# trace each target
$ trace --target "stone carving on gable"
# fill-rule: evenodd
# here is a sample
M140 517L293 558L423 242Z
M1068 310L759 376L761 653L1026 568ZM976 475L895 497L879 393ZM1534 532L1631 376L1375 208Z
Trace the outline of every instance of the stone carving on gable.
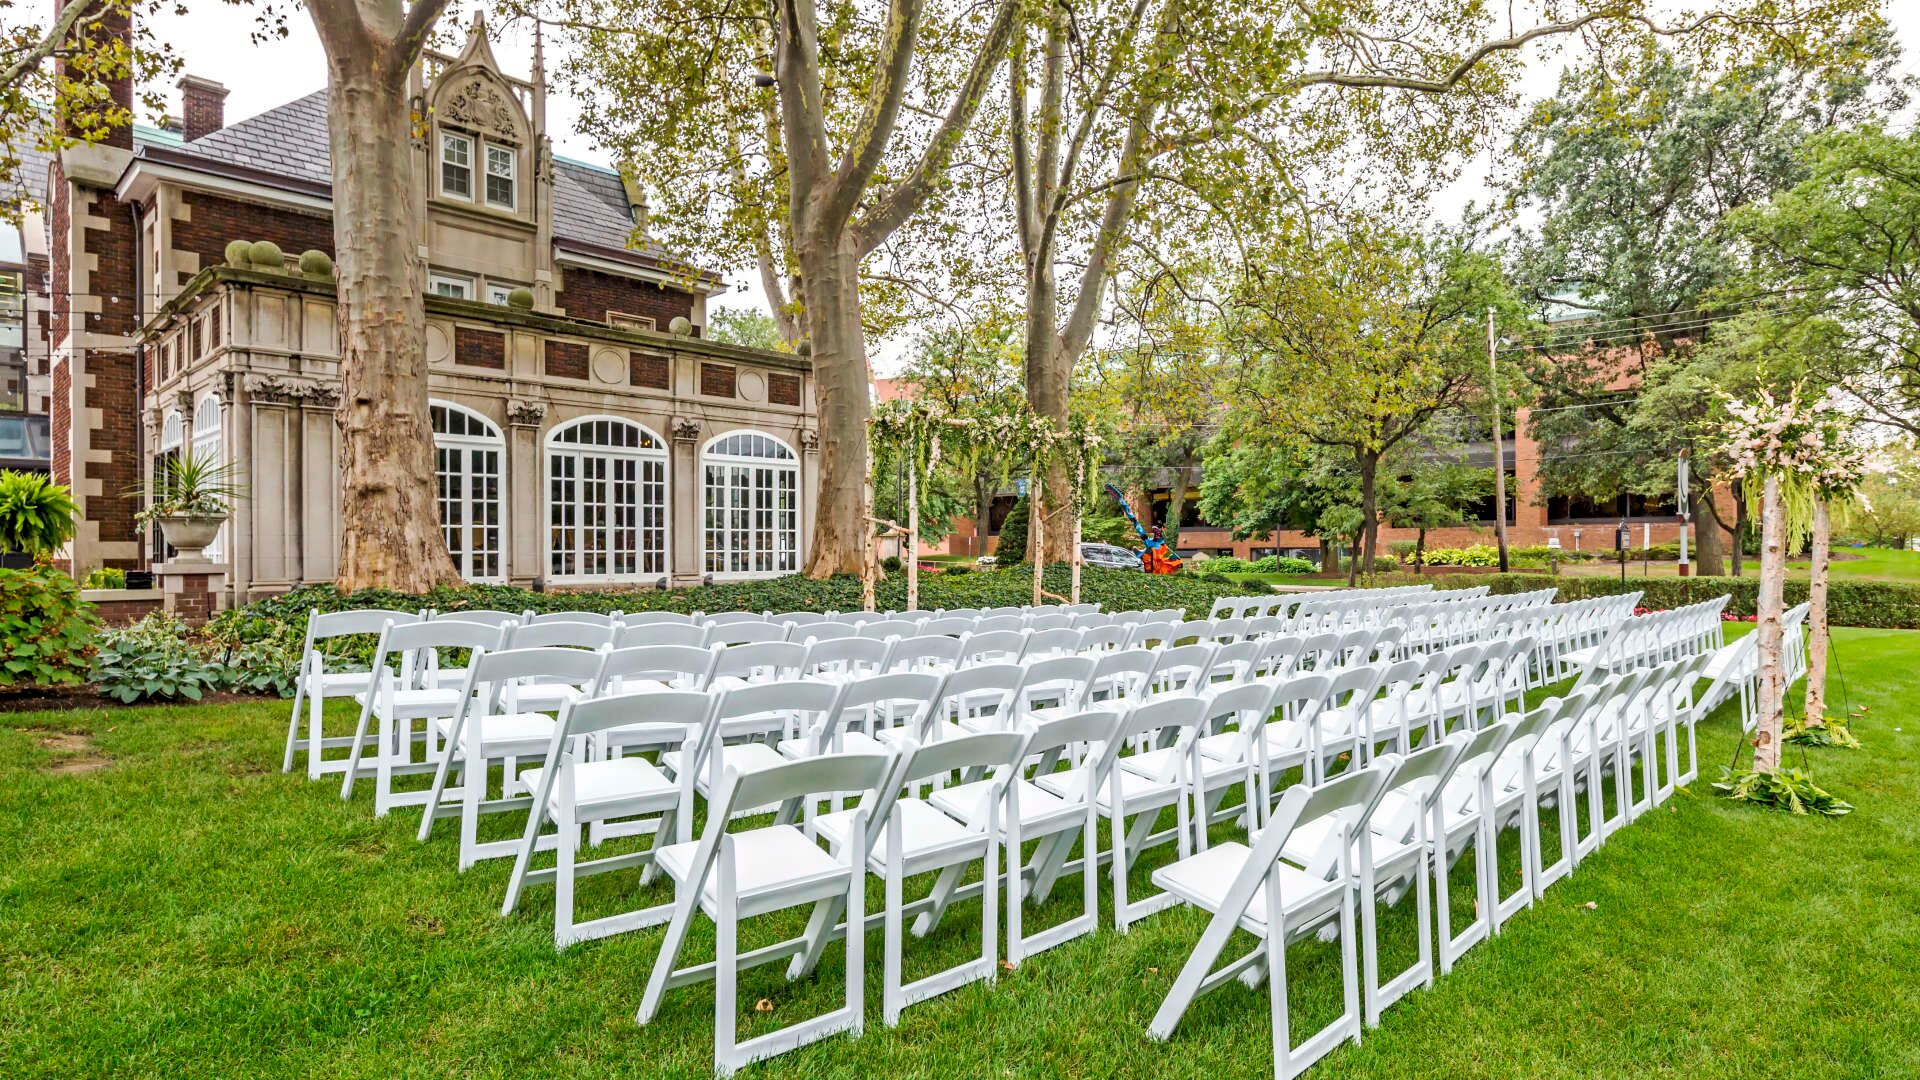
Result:
M809 453L818 452L820 445L820 435L816 429L805 429L800 434L800 443L803 451Z
M518 109L494 80L479 74L460 76L452 89L444 98L438 112L443 119L477 131L515 141L519 140Z

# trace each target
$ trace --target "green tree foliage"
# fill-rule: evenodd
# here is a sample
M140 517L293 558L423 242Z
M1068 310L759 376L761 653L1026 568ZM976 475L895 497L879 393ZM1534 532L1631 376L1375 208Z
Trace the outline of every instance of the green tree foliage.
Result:
M1920 454L1910 442L1882 447L1862 486L1862 498L1842 527L1846 533L1862 537L1875 546L1905 548L1916 538L1920 538Z
M1381 465L1441 415L1485 407L1488 373L1485 321L1489 310L1516 332L1524 319L1496 261L1455 237L1427 237L1363 218L1264 251L1247 267L1246 283L1235 297L1233 332L1246 359L1238 376L1231 425L1237 434L1256 443L1288 442L1334 450L1349 456L1359 482L1363 567L1370 571L1379 529Z
M977 418L1012 412L1022 405L1023 390L1020 384L1020 340L1017 324L1006 313L989 311L983 318L962 325L934 330L920 336L899 377L918 398L936 401L958 418ZM1014 448L969 443L964 452L943 457L938 472L949 478L941 483L965 502L958 512L972 516L981 543L988 534L993 499L1027 463Z
M783 338L780 326L775 317L757 309L741 307L718 307L710 309L708 317L707 336L713 341L772 351L790 351L789 343Z
M1514 273L1532 303L1560 323L1530 343L1538 348L1528 371L1542 391L1530 433L1542 446L1569 448L1543 457L1542 492L1611 498L1622 492L1670 496L1681 452L1693 454L1693 511L1701 523L1703 570L1717 571L1721 534L1713 530L1712 486L1719 470L1696 435L1712 404L1711 388L1724 372L1697 367L1697 345L1728 312L1724 294L1742 272L1741 248L1725 215L1793 184L1807 173L1800 151L1817 132L1871 118L1905 100L1889 74L1899 55L1883 28L1868 26L1835 40L1835 52L1851 61L1813 65L1771 58L1716 72L1667 47L1570 66L1556 94L1534 108L1512 146L1521 167L1507 196L1515 208L1539 213L1541 222L1515 244Z
M1787 290L1818 303L1824 313L1845 328L1845 345L1817 361L1815 374L1854 393L1880 420L1920 434L1920 130L1897 135L1872 127L1860 130L1831 132L1807 144L1802 157L1807 175L1799 184L1733 216L1731 224L1753 248L1756 287Z
M999 565L1003 566L1016 564L1025 561L1027 549L1030 520L1030 500L1023 496L1015 503L1002 524L995 553Z

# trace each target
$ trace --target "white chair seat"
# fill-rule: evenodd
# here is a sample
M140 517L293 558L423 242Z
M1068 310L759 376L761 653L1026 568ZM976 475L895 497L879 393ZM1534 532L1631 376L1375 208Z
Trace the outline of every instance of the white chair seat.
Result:
M580 691L572 685L560 683L530 683L514 687L510 699L503 696L503 700L511 700L517 709L524 712L557 712L563 705L579 700L582 696Z
M909 875L920 870L916 863L933 854L948 855L963 851L983 851L987 841L984 833L975 832L928 803L918 799L907 798L896 801L895 808L901 819L902 861ZM845 844L855 811L851 809L819 816L815 820L816 831L828 841L834 851L839 852ZM883 826L869 853L869 867L883 873L887 860L887 831Z
M789 759L783 756L771 746L758 742L731 744L714 749L722 755L723 765L742 774L788 763ZM679 776L681 751L669 750L660 755L660 765L674 776Z
M1304 754L1305 746L1304 729L1296 721L1280 720L1266 723L1262 737L1265 741L1267 760L1271 763L1286 763L1289 757ZM1200 755L1207 760L1238 761L1240 735L1236 732L1226 732L1198 739Z
M496 754L543 755L552 737L556 720L537 711L468 717L462 738L463 750L476 739L476 730L483 732L489 751ZM434 721L443 738L451 738L453 717L438 717Z
M1441 796L1442 824L1449 836L1477 821L1475 785L1468 785L1464 791L1460 784L1450 784ZM1401 820L1418 809L1409 804L1413 797L1405 792L1390 790L1383 795L1375 814L1376 818Z
M1600 658L1603 649L1598 646L1590 646L1585 648L1569 651L1562 658L1564 663L1571 666L1584 668L1589 666Z
M830 744L823 747L821 752L872 753L890 753L892 746L858 730L841 731L839 748L835 748ZM798 759L816 756L812 741L807 737L781 740L777 745L778 752L783 758Z
M1296 825L1282 848L1282 857L1296 863L1310 864L1326 845L1336 824L1332 815L1324 815ZM1402 838L1389 836L1376 829L1371 833L1371 848L1375 869L1383 868L1413 853L1417 845ZM1350 843L1357 864L1360 849L1357 840Z
M842 879L848 868L796 828L787 825L774 825L734 834L737 894L742 902L794 892L797 904L811 901L813 894L799 891L805 886ZM659 848L656 860L662 871L677 882L684 882L700 842L691 841ZM718 866L701 885L699 903L711 918L718 913ZM780 904L768 910L793 905Z
M574 805L581 811L604 811L619 804L631 802L645 802L677 793L677 786L651 763L636 756L578 763L573 766ZM538 791L545 767L524 770L519 776L529 790ZM561 806L561 788L556 784L548 801L550 806Z
M994 784L990 778L933 791L928 800L933 806L969 826L984 825ZM1074 812L1080 808L1037 786L1028 780L1018 780L1016 796L1022 830L1059 821L1063 813Z
M369 688L372 682L372 671L337 671L321 673L318 677L319 684L324 696L337 696L362 692ZM309 692L312 692L313 677L309 676Z
M1150 801L1170 801L1178 796L1181 789L1180 784L1159 782L1119 768L1112 774L1119 778L1122 800L1129 805ZM1091 774L1089 769L1081 767L1047 774L1036 779L1039 787L1069 802L1078 803L1084 798L1085 788ZM1094 796L1095 805L1102 813L1111 811L1111 781L1100 785Z
M373 695L375 715L384 713L390 696L393 714L399 717L451 716L458 707L460 696L459 689L443 688L439 689L408 689L392 691L391 695L364 690L354 692L354 700L364 705L369 695Z
M1167 746L1121 758L1116 762L1120 768L1130 773L1150 778L1166 775L1178 775L1175 771L1178 766L1176 758L1181 752L1177 746ZM1244 765L1236 761L1223 761L1202 755L1201 770L1204 781L1242 778Z
M1153 882L1177 898L1209 912L1219 911L1251 852L1246 844L1230 840L1158 869L1152 875ZM1277 863L1275 868L1284 912L1289 914L1320 907L1337 895L1343 886L1338 882L1318 879L1285 863ZM1242 922L1264 927L1268 920L1265 888L1256 891L1242 918Z

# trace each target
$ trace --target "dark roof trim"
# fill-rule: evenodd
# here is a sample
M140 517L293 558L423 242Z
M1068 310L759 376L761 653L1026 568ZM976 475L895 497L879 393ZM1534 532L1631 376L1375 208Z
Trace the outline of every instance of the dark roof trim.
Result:
M136 152L135 164L144 159L186 170L243 181L278 190L294 192L331 200L331 185L317 183L177 150L173 148L148 145Z
M813 363L807 357L711 341L707 339L613 327L606 324L536 312L517 310L481 302L430 296L423 298L427 313L590 339L640 348L685 353L800 372L811 372ZM139 330L142 337L154 334L193 304L200 295L221 284L282 289L335 298L338 294L331 280L218 265L201 270Z
M611 247L575 239L556 236L553 242L555 249L613 261L632 263L683 277L688 268L686 264L659 259L631 249ZM719 284L723 280L717 272L700 269L692 280L705 284Z

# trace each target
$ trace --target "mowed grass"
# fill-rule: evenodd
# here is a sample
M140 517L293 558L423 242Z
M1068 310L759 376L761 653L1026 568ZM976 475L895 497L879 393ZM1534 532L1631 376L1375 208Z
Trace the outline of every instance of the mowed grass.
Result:
M343 804L336 785L278 773L285 703L0 715L0 1076L700 1077L712 1068L712 987L674 990L655 1024L638 1028L633 1016L663 933L657 929L553 952L548 889L536 889L518 915L498 916L509 866L497 861L458 874L451 822L419 845L415 811L374 821L367 790ZM1772 815L1713 800L1707 784L1736 746L1737 722L1727 708L1701 730L1702 780L1619 834L1436 984L1389 1009L1383 1026L1313 1068L1314 1078L1917 1077L1920 1063L1920 633L1842 630L1835 700L1869 707L1855 726L1866 751L1808 751L1814 773L1859 810L1837 822ZM1102 882L1102 929L980 984L912 1008L895 1031L879 1024L879 933L870 934L867 1034L832 1039L751 1069L765 1077L1261 1077L1272 1070L1264 993L1234 984L1201 1000L1168 1043L1149 1041L1144 1029L1205 924L1198 912L1170 909L1116 935ZM814 978L789 985L776 964L745 975L739 996L744 1036L833 1005L844 968L835 945ZM1338 992L1331 947L1311 941L1288 950L1298 1032L1325 1020ZM930 941L909 941L909 978L962 958L975 944L978 904L961 904ZM635 901L632 877L609 874L582 888L591 915ZM1390 963L1412 956L1406 904L1384 923ZM1070 882L1036 922L1061 919L1078 897ZM744 949L795 929L790 918L747 933ZM1157 850L1132 875L1136 897L1171 849ZM683 963L711 958L711 934L703 923ZM503 814L488 835L516 831ZM1452 896L1471 897L1457 871ZM1500 853L1514 883L1511 843Z

